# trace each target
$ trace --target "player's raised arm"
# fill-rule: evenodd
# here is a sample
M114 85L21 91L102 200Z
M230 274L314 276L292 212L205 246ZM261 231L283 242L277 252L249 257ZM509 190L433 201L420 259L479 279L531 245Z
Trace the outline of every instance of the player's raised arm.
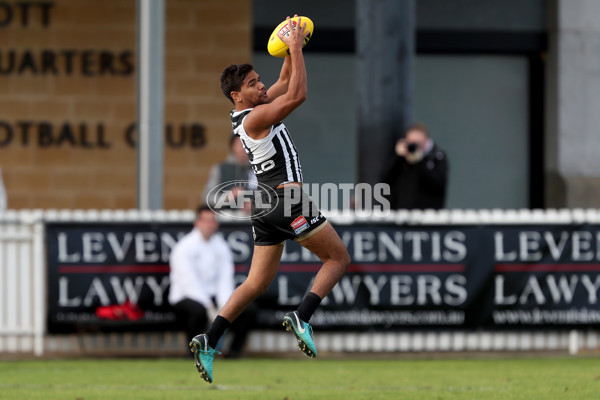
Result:
M291 71L287 91L269 103L256 106L250 114L245 118L244 127L249 136L256 138L264 137L268 133L268 129L274 124L281 121L286 117L306 99L307 91L307 82L306 71L303 57L302 48L304 44L306 24L299 19L297 24L303 29L293 29L292 21L288 19L288 27L291 34L287 37L279 35L279 37L288 47L290 52L289 61Z
M269 102L271 102L275 99L287 92L291 74L291 57L286 55L280 74L279 79L268 89L267 93L269 98Z

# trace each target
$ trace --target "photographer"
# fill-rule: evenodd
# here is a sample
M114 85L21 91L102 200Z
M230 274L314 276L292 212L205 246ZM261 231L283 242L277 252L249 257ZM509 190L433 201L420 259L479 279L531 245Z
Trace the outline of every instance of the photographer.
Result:
M389 200L392 209L439 209L444 208L445 203L448 169L448 162L445 153L437 147L429 136L426 127L422 124L415 124L408 129L404 138L398 140L395 147L396 155L390 165L383 171L382 182L389 184L391 189Z

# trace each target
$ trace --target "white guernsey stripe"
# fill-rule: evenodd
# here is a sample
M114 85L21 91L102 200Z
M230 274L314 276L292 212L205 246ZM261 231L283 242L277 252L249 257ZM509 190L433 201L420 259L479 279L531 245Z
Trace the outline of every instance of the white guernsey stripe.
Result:
M246 132L244 128L244 119L249 114L252 109L240 111L232 111L231 116L234 133L239 136L251 162L254 171L259 182L274 187L282 183L295 182L302 182L302 172L298 153L295 147L290 134L282 122L273 125L268 135L261 139L252 139Z
M291 159L291 155L283 138L283 132L280 132L277 136L281 146L281 151L284 156L287 175L287 182L293 182L295 179L293 172L292 166L290 161Z
M288 130L284 127L282 134L284 139L288 145L288 148L293 159L292 163L296 174L296 181L302 182L302 174L297 151L292 141Z

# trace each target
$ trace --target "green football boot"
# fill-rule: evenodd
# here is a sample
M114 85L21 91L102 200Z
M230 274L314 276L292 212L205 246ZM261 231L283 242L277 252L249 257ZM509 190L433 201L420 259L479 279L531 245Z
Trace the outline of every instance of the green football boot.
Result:
M286 314L283 319L283 325L287 331L292 331L295 335L298 341L298 346L303 353L312 358L317 357L317 352L312 335L312 327L308 323L303 321L299 318L298 313L295 311Z
M209 346L208 341L208 336L205 334L201 334L194 337L189 344L191 350L194 354L194 356L196 367L201 376L206 382L211 383L213 382L213 373L212 373L215 354L221 354L219 352Z

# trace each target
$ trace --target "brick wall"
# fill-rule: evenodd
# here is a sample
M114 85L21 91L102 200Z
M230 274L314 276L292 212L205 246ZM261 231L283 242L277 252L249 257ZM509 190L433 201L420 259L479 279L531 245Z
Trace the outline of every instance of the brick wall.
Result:
M136 151L128 142L128 133L136 117L136 0L59 0L40 2L16 1L0 1L0 165L7 193L9 208L134 208L136 204ZM170 125L169 141L165 140L164 175L164 209L194 208L201 200L201 194L211 166L226 157L230 127L228 116L231 105L220 92L218 78L222 69L229 64L249 61L251 57L251 0L167 0L166 6L165 91L165 123ZM192 142L192 131L197 142Z

